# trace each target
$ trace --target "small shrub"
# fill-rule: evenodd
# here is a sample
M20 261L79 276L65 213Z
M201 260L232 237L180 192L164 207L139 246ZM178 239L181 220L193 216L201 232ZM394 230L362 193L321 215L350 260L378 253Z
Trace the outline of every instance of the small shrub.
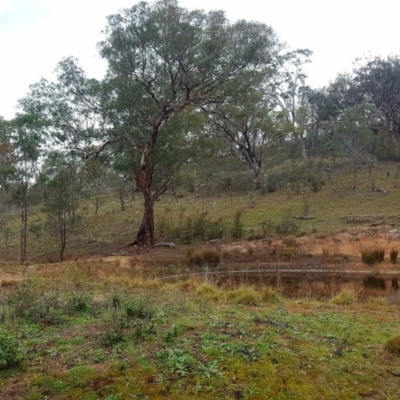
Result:
M167 331L165 335L164 339L166 343L173 343L180 334L184 332L184 328L175 324L173 324L170 330Z
M400 335L390 339L387 343L386 341L385 347L384 345L385 350L393 354L399 354L400 356Z
M62 323L64 319L65 304L62 300L60 295L59 288L52 290L44 290L39 288L28 282L23 282L22 284L18 285L10 298L10 302L14 307L14 316L18 318L22 318L30 322L51 325L57 325Z
M294 253L292 248L286 248L283 252L282 254L283 256L288 258L289 260L293 257L293 253Z
M254 232L254 230L251 230L250 234L247 238L248 241L253 241L260 240L264 238L264 235L263 235L259 233Z
M278 234L285 234L292 233L298 231L299 227L299 225L291 218L289 214L287 214L282 218L280 222L275 225L275 232Z
M355 290L349 289L342 289L341 292L336 295L331 299L331 303L339 305L347 305L352 304L356 302L358 298L358 294Z
M17 366L24 358L24 354L19 348L19 344L17 340L9 334L3 331L0 331L0 369L8 369Z
M111 346L125 341L127 331L129 327L129 324L126 317L124 313L117 309L112 309L110 317L104 321L104 334L103 341L105 346Z
M127 317L131 318L144 319L150 319L154 316L154 312L152 308L146 300L142 298L133 301L129 301L124 304L124 307Z
M361 255L362 261L367 264L369 265L373 265L382 262L384 259L385 251L386 250L378 248L374 248L376 249L368 249L362 250Z
M261 228L263 236L265 237L272 234L275 229L275 225L273 224L271 220L263 220L261 223Z
M244 233L244 225L242 221L242 216L243 210L237 210L233 221L233 226L231 229L231 236L235 239L240 239L243 237Z
M207 218L208 214L208 211L204 211L199 214L192 217L184 218L183 214L180 215L178 226L176 226L172 236L176 237L180 241L187 244L191 243L194 239L205 239L209 240L214 239L219 239L223 237L225 232L224 228L222 224L222 219L212 222Z
M398 252L397 250L393 249L390 252L390 259L393 264L395 264L397 262Z
M85 312L90 310L92 304L91 303L91 297L82 293L75 293L72 298L71 301L71 305L73 310L79 312Z
M321 178L321 175L317 176L316 175L312 175L310 178L310 182L311 190L314 192L319 192L322 188L325 183L324 182Z

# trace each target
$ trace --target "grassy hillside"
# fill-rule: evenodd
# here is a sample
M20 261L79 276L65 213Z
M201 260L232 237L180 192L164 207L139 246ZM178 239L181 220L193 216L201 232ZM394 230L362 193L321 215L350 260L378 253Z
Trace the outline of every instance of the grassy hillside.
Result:
M167 239L183 242L189 242L197 238L182 238L182 231L187 229L189 220L204 220L209 224L217 225L217 230L222 230L226 238L232 237L233 221L237 211L241 211L241 221L244 229L243 238L285 233L285 229L278 230L276 226L285 228L285 224L297 227L297 234L319 233L324 234L346 227L362 225L373 226L382 225L396 227L400 221L398 215L400 192L398 164L380 164L370 172L366 166L359 173L356 190L351 189L353 178L348 169L340 165L323 170L322 179L324 184L319 192L312 191L309 183L304 182L298 190L288 187L263 195L253 192L245 194L226 190L210 197L204 189L190 194L183 189L178 189L176 195L167 194L158 201L156 207L157 235L160 240ZM125 211L121 211L119 201L116 194L105 194L97 197L101 205L96 216L94 198L83 199L78 207L79 220L68 229L66 254L67 258L93 254L110 254L118 251L133 240L142 216L142 200L139 194L127 203ZM30 233L28 253L31 262L44 261L58 261L58 232L44 228L38 234ZM0 242L1 260L17 260L19 249L19 212L15 210L3 215L3 219L7 225L7 237L4 228ZM43 227L48 217L40 211L40 207L31 207L30 226Z

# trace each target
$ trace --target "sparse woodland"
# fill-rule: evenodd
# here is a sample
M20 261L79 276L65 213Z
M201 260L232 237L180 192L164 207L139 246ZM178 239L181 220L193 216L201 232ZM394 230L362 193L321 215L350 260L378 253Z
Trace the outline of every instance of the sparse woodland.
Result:
M0 166L2 209L1 227L4 241L19 230L21 263L29 259L30 236L53 229L59 233L61 260L68 248L68 229L78 222L84 222L85 216L79 209L84 199L93 198L97 214L106 193L116 193L124 210L126 199L135 193L143 199L143 214L139 222L135 215L130 244L153 245L160 233L155 221L154 204L166 193L198 193L205 196L229 192L263 194L290 187L299 193L308 182L315 193L325 184L324 173L344 165L352 175L350 186L354 190L358 187L360 170L369 169L370 175L380 162L398 161L400 125L399 113L400 91L399 75L400 62L397 56L359 60L352 74L341 74L325 88L312 88L307 85L306 65L311 61L312 51L305 49L289 50L270 27L260 23L243 21L229 22L222 11L205 12L181 8L175 0L142 3L109 17L102 42L98 44L100 55L109 63L108 72L102 81L91 79L79 66L79 61L71 57L61 60L57 68L57 79L53 82L44 80L32 84L30 91L20 102L18 115L11 121L0 120L1 154ZM34 223L30 217L33 210L43 210L43 217ZM19 227L14 218L17 209L21 216Z
M97 50L109 66L103 80L90 78L72 55L57 64L55 81L33 82L27 95L19 101L17 115L11 120L0 119L0 399L6 399L246 399L397 399L400 395L399 279L400 219L398 215L400 192L400 55L356 60L352 73L340 74L324 88L309 87L306 65L312 61L312 49L291 49L270 26L256 22L228 20L224 12L183 9L176 0L141 2L109 17Z

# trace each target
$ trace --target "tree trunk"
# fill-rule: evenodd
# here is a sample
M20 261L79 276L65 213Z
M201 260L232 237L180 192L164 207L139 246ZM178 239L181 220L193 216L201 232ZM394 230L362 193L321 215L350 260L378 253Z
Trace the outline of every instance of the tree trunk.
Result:
M145 167L142 167L136 176L136 182L137 186L141 191L143 195L144 201L144 212L141 224L139 229L135 240L131 245L146 246L152 246L155 241L154 233L155 235L154 212L154 199L152 191L152 170Z
M26 202L24 202L21 208L21 231L20 252L20 263L21 265L25 263L27 259L27 233L28 211L28 206Z
M296 140L298 143L300 147L302 155L303 160L306 162L308 162L308 156L306 146L304 140L304 139L301 134L296 134L295 136Z
M125 187L123 186L121 186L118 191L119 195L120 203L122 212L123 211L125 211Z
M66 246L66 211L62 211L59 215L59 219L60 237L60 261L63 261L65 248Z

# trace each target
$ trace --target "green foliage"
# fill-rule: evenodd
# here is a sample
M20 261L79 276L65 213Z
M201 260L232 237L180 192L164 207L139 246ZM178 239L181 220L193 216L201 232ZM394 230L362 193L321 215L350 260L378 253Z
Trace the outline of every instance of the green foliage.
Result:
M71 300L71 305L73 310L79 312L86 312L90 310L92 305L92 300L90 296L85 294L82 292L77 292L79 293L74 293L74 294Z
M298 223L296 223L290 215L289 211L279 222L275 224L275 232L278 234L285 234L292 233L298 231L299 227Z
M321 190L325 183L324 182L321 178L322 177L317 175L313 175L310 177L310 181L311 189L313 192L318 192Z
M187 376L194 368L196 364L196 361L192 355L187 351L179 349L165 349L167 350L158 353L158 357L163 361L170 372L176 374L181 377Z
M58 325L64 322L64 314L66 307L65 301L62 300L59 289L58 287L48 290L36 286L28 281L17 285L15 289L9 298L9 301L12 306L13 314L18 318L22 318L27 321L34 323L39 323L47 325Z
M274 231L275 227L275 226L271 220L267 219L266 219L262 221L260 225L261 225L261 229L262 231L263 237L265 237L269 235Z
M25 355L21 349L20 351L18 340L14 338L11 334L7 333L6 331L0 330L0 369L7 369L12 368L16 366L21 363L24 359Z
M210 240L213 239L219 239L223 237L225 230L221 219L214 221L208 220L208 211L202 211L192 216L186 216L186 209L181 206L178 221L176 227L171 223L171 208L166 208L165 215L160 220L159 227L160 233L172 239L176 239L183 243L188 244L192 243L196 239Z
M154 324L155 312L152 305L147 299L139 297L133 297L133 298L115 295L112 296L112 305L109 311L108 316L104 321L104 328L103 341L105 345L109 346L124 342L128 339L141 340L154 332L155 326Z

